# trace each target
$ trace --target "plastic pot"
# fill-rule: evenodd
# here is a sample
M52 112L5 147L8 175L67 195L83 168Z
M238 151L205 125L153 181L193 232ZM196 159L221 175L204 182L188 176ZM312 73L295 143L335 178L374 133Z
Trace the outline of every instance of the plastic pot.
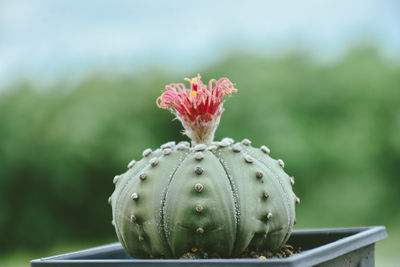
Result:
M76 252L33 260L31 262L31 267L46 266L108 266L143 266L147 267L162 266L216 266L220 267L237 266L294 266L298 267L303 266L351 266L364 267L375 266L374 247L374 243L387 237L385 226L373 226L371 227L345 228L298 230L293 232L288 242L292 246L302 248L302 252L286 258L273 258L264 260L256 259L235 258L223 259L197 259L193 260L185 259L135 259L130 257L119 243L115 243Z

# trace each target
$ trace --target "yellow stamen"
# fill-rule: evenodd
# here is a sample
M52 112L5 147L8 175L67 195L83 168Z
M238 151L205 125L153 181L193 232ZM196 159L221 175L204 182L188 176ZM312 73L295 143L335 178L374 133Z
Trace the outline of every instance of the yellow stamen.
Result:
M201 79L201 77L199 73L197 76L191 79L189 78L184 78L184 80L188 82L192 85L193 84L197 85L198 83Z
M191 95L189 96L196 97L197 93L196 91L191 91L190 94Z

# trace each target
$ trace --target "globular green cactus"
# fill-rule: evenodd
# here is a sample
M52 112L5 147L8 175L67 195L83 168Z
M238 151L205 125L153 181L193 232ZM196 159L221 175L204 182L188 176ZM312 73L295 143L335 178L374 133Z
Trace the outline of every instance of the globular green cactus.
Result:
M136 258L177 258L194 248L203 250L211 254L223 257L234 257L240 255L246 248L277 250L288 240L295 221L295 205L299 200L292 191L293 177L289 177L283 170L284 164L282 160L274 160L269 156L270 150L265 146L254 148L248 138L236 143L230 138L225 138L219 142L212 141L222 110L222 97L236 91L227 78L219 79L214 88L203 86L199 76L191 80L191 89L186 89L180 84L167 86L167 90L158 101L159 107L173 107L185 127L187 135L192 138L192 145L188 142L168 142L156 150L146 149L141 160L129 162L127 172L114 178L116 189L109 199L113 212L113 223L119 240L130 255ZM187 97L180 100L179 93ZM181 110L179 104L187 106ZM205 115L200 109L208 111Z

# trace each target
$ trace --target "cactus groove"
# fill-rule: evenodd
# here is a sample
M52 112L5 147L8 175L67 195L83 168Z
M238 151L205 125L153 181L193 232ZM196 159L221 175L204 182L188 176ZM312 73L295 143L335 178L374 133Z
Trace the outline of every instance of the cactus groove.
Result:
M228 137L219 142L214 142L210 145L199 144L192 147L186 142L175 143L170 141L154 151L147 149L143 152L143 159L129 163L127 172L114 178L115 190L109 199L113 212L113 220L118 239L131 256L137 258L177 258L194 248L202 249L209 253L223 257L236 257L247 248L277 250L287 241L295 222L295 205L301 201L291 190L295 180L283 171L283 161L273 159L269 156L270 150L265 146L254 148L248 139L235 143Z

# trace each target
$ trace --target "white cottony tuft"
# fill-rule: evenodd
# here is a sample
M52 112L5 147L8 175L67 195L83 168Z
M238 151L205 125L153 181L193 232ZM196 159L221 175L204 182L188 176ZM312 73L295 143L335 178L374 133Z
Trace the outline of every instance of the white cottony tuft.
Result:
M145 149L142 154L144 156L142 157L147 157L148 156L152 153L152 149L148 148L149 149Z
M270 154L270 149L266 146L264 145L260 147L261 151L265 153L266 154Z
M171 141L166 143L162 145L161 144L161 149L171 148L175 146L175 141Z
M279 165L280 165L283 169L285 165L283 160L281 159L279 159L277 160Z
M136 161L134 160L133 160L129 162L128 167L129 168L131 168L135 165Z
M194 146L194 150L197 151L203 151L207 149L207 146L204 144L198 144Z
M244 139L240 142L244 145L249 146L251 143L252 142L248 139L246 138Z

